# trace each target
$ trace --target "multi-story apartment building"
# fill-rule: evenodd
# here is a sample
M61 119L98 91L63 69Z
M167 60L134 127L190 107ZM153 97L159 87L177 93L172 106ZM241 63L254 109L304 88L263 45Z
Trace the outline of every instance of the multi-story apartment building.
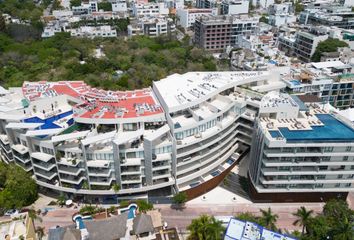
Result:
M128 11L127 2L126 0L112 0L110 1L112 5L112 11L115 12L124 12L124 13Z
M217 8L218 6L218 4L216 0L197 0L196 3L196 7L199 8Z
M132 12L135 17L149 16L153 16L168 15L169 13L169 9L164 6L166 5L162 2L156 3L145 3L147 4L135 3L135 1L132 5Z
M224 50L227 46L237 46L239 36L248 36L252 35L257 34L259 26L259 19L250 17L242 16L203 16L198 19L196 19L194 33L195 31L194 41L196 45L207 50L215 52L220 52Z
M268 24L269 23L270 25L278 27L282 25L286 25L287 24L296 22L296 17L294 14L293 8L291 3L283 3L281 4L274 4L268 8L269 20Z
M168 195L176 191L187 191L190 196L194 196L200 192L215 186L246 152L251 141L251 133L262 95L253 91L264 92L285 87L277 74L266 72L192 72L181 75L175 74L153 84L153 90L147 89L123 92L106 91L89 87L82 82L24 83L23 88L0 89L1 104L0 131L0 153L3 161L18 164L33 175L40 187L87 197L98 198L103 201L120 197L161 194ZM116 194L112 189L113 184L120 184L121 190ZM238 87L246 86L249 90Z
M324 33L316 31L305 32L303 31L299 31L296 35L294 46L294 52L298 59L304 62L310 62L312 57L315 52L316 48L319 43L320 42L326 40L328 37L328 35Z
M346 29L354 29L354 21L353 23L354 12L352 12L350 7L328 5L320 9L314 9L310 8L300 13L299 20L300 23L305 24L318 25L322 25L341 28Z
M117 31L110 26L108 25L104 25L102 26L95 26L97 27L89 26L84 26L77 28L71 29L67 29L67 32L70 32L71 36L78 37L88 37L92 38L97 37L117 37Z
M87 2L82 2L80 6L73 6L71 9L74 15L82 15L91 14L93 12L97 12L98 10L98 5L96 0L91 0Z
M221 15L227 15L244 14L248 14L249 10L249 1L247 0L225 0L221 2Z
M262 100L256 125L256 129L252 139L251 159L249 174L252 184L252 193L255 199L277 201L282 200L319 201L334 197L346 198L348 192L353 190L354 168L354 127L352 123L335 114L330 113L321 106L314 103L305 103L298 98L286 94L268 93Z
M328 62L309 63L297 68L292 68L289 75L284 75L282 78L287 86L287 90L294 94L301 95L313 95L319 97L322 103L329 103L334 107L342 109L352 107L354 106L354 82L353 67L340 61L332 61Z
M178 24L184 28L186 29L189 28L193 27L195 22L198 17L205 15L217 15L218 11L218 9L217 8L201 9L193 8L195 9L177 9L177 11L176 13L178 17Z
M152 37L156 37L160 35L167 34L171 34L175 32L176 30L175 26L172 19L168 18L139 18L137 22L133 22L129 25L128 26L128 36L142 35L146 35Z

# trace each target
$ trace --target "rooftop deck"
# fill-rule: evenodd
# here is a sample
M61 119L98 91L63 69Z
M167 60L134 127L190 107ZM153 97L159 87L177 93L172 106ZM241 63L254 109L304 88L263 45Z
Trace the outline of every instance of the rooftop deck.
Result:
M93 88L92 88L81 81L75 81L47 82L46 81L33 83L25 82L22 88L23 94L28 100L33 101L41 98L52 97L60 95L66 95L78 99L81 103L76 105L74 108L74 117L81 118L101 118L105 119L120 118L132 118L152 115L162 113L163 110L153 95L151 89L146 89L131 91L109 91Z

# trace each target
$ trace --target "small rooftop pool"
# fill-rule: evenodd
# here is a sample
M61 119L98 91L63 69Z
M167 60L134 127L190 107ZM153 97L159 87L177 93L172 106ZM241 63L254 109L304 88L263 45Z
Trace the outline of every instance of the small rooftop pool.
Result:
M300 81L298 80L291 80L288 82L293 83L291 84L297 86L301 85Z

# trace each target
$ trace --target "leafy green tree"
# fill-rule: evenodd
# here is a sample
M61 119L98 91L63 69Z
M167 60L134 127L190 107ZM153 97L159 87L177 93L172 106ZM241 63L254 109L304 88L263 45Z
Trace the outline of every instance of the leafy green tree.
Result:
M293 215L297 217L293 224L302 226L302 236L305 232L305 229L307 233L307 228L308 222L311 217L313 213L313 210L309 210L309 211L303 206L299 208L296 213L293 213Z
M271 230L276 231L276 229L277 229L275 224L276 224L278 218L279 218L277 214L273 214L271 210L271 208L266 209L268 210L260 209L262 216L260 218L260 223L263 223L260 225L262 225L267 228Z
M294 5L295 11L296 15L297 14L303 11L304 10L304 6L302 2L299 0L297 0Z
M175 195L174 195L173 199L172 199L175 204L182 206L185 204L188 199L188 197L186 193L184 192L180 192L178 193Z
M72 7L76 6L80 6L81 4L81 0L70 0L70 6Z
M37 198L37 186L35 182L27 172L25 172L20 166L9 164L11 165L0 164L0 173L4 174L4 171L6 171L6 180L2 174L2 178L0 181L4 181L5 180L4 184L0 182L0 184L4 186L2 191L0 193L0 206L7 209L16 208L21 208L29 205L33 203ZM6 170L2 169L5 168Z
M254 222L255 223L260 224L260 222L259 217L257 217L253 214L249 212L244 212L246 213L240 213L235 216L238 219L244 221Z
M113 184L112 188L115 193L118 193L119 192L121 188L119 184Z
M61 207L63 207L65 204L65 196L62 194L61 193L57 200L58 205Z
M102 1L104 2L99 2L98 5L98 9L101 10L101 9L105 11L112 11L112 4L110 2Z
M323 52L336 52L339 47L347 47L348 45L347 43L338 39L334 39L330 38L326 40L321 42L317 45L316 49L311 59L311 60L315 62L319 62L321 58Z
M6 28L6 25L5 20L0 11L0 32L5 32Z
M141 212L145 212L153 209L153 204L150 203L144 200L140 199L136 201L136 202L138 206L139 211Z
M268 21L269 21L267 17L265 16L263 14L259 20L259 22L267 23L268 25Z
M225 230L220 221L216 220L213 216L206 215L202 215L198 218L192 220L192 222L187 228L191 234L188 236L188 240L221 240L224 230Z

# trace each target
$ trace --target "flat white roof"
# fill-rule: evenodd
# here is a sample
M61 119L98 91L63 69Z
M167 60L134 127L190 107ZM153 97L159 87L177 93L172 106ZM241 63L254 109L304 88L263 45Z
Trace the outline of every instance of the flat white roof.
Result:
M7 123L6 128L19 129L34 129L43 125L43 123L18 123L12 122L8 124Z
M85 137L88 133L90 131L86 130L88 131L80 131L72 133L66 134L55 136L52 137L52 142L57 142L69 140L77 139L81 137Z
M313 62L311 63L313 67L317 68L318 69L326 68L337 67L345 66L345 64L343 62L339 61L330 61L326 62Z
M154 87L162 97L162 101L167 105L169 111L172 112L182 109L190 105L199 103L206 100L217 93L222 91L230 87L240 85L259 80L261 76L262 78L270 74L266 71L262 72L190 72L183 74L173 74L159 81L154 82Z

